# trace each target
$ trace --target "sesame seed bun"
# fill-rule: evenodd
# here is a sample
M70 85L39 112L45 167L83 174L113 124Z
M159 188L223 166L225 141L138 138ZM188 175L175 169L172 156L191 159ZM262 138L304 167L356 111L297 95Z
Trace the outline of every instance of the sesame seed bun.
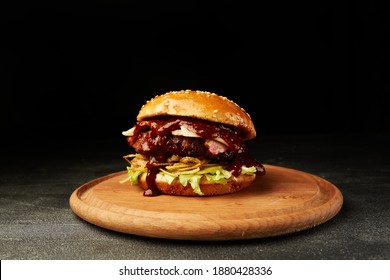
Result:
M160 116L178 116L196 118L232 126L236 128L244 140L248 140L256 137L256 131L250 116L245 110L235 103L225 97L207 91L180 90L182 91L172 91L155 97L150 100L144 105L142 107L137 117L138 122L148 118Z
M213 196L218 195L229 194L237 192L247 187L255 180L256 176L255 174L247 174L243 175L239 175L238 177L231 176L228 180L226 184L219 184L210 182L204 177L201 178L200 184L200 188L204 195L202 196ZM189 183L184 187L177 178L171 183L168 183L165 179L163 175L157 174L155 181L158 189L161 194L181 196L200 196L194 192ZM140 176L137 184L141 186L145 190L149 189L146 182L146 173L144 173Z

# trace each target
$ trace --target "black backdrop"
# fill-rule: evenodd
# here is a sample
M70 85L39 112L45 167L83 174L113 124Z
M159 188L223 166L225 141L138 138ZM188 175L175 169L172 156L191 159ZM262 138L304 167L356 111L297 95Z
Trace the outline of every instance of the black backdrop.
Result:
M390 34L388 11L378 4L361 2L352 5L329 1L292 3L287 5L277 2L268 3L252 1L114 1L100 0L86 4L58 1L48 4L34 2L18 3L1 9L1 71L0 124L2 139L20 140L24 143L34 140L51 142L61 138L89 141L93 138L121 138L121 132L134 124L138 110L147 99L170 90L195 89L210 91L229 97L248 111L253 119L259 134L288 133L389 132L390 122L385 96L389 91Z

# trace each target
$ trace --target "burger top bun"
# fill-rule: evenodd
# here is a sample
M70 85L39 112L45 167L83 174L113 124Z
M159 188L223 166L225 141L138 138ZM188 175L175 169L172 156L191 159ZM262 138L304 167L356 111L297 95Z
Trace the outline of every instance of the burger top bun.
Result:
M180 90L182 91L173 91L160 95L156 96L143 105L136 119L139 121L152 117L161 116L179 116L195 118L224 124L236 127L245 141L256 137L256 130L249 114L237 104L225 97L207 91Z

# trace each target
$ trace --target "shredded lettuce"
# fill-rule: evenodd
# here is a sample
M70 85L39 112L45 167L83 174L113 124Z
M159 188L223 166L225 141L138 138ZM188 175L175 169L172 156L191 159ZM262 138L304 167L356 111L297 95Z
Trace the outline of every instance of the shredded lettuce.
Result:
M256 173L256 167L253 166L251 167L242 166L241 173L242 174L247 174Z
M199 195L204 195L200 188L200 182L202 175L191 175L189 179L190 184L193 189L193 191Z
M127 169L128 175L132 184L136 184L138 181L139 176L144 173L147 172L147 169L143 169L133 170L130 165L130 168L128 165Z
M173 182L176 177L171 175L172 174L164 173L163 174L163 175L166 181L170 184Z

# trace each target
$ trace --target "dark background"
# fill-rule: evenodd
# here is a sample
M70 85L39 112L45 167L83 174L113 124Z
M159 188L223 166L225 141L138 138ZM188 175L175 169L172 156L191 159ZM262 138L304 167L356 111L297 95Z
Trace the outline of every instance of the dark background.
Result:
M390 36L388 10L374 2L349 4L329 1L295 2L290 4L238 1L101 1L85 4L63 1L18 3L1 9L1 45L0 126L2 139L14 144L31 146L37 144L91 142L97 139L122 139L121 131L131 127L142 104L155 95L173 90L188 89L211 91L228 97L246 109L253 118L259 136L266 134L307 133L381 133L390 131L390 119L385 96L390 90Z

